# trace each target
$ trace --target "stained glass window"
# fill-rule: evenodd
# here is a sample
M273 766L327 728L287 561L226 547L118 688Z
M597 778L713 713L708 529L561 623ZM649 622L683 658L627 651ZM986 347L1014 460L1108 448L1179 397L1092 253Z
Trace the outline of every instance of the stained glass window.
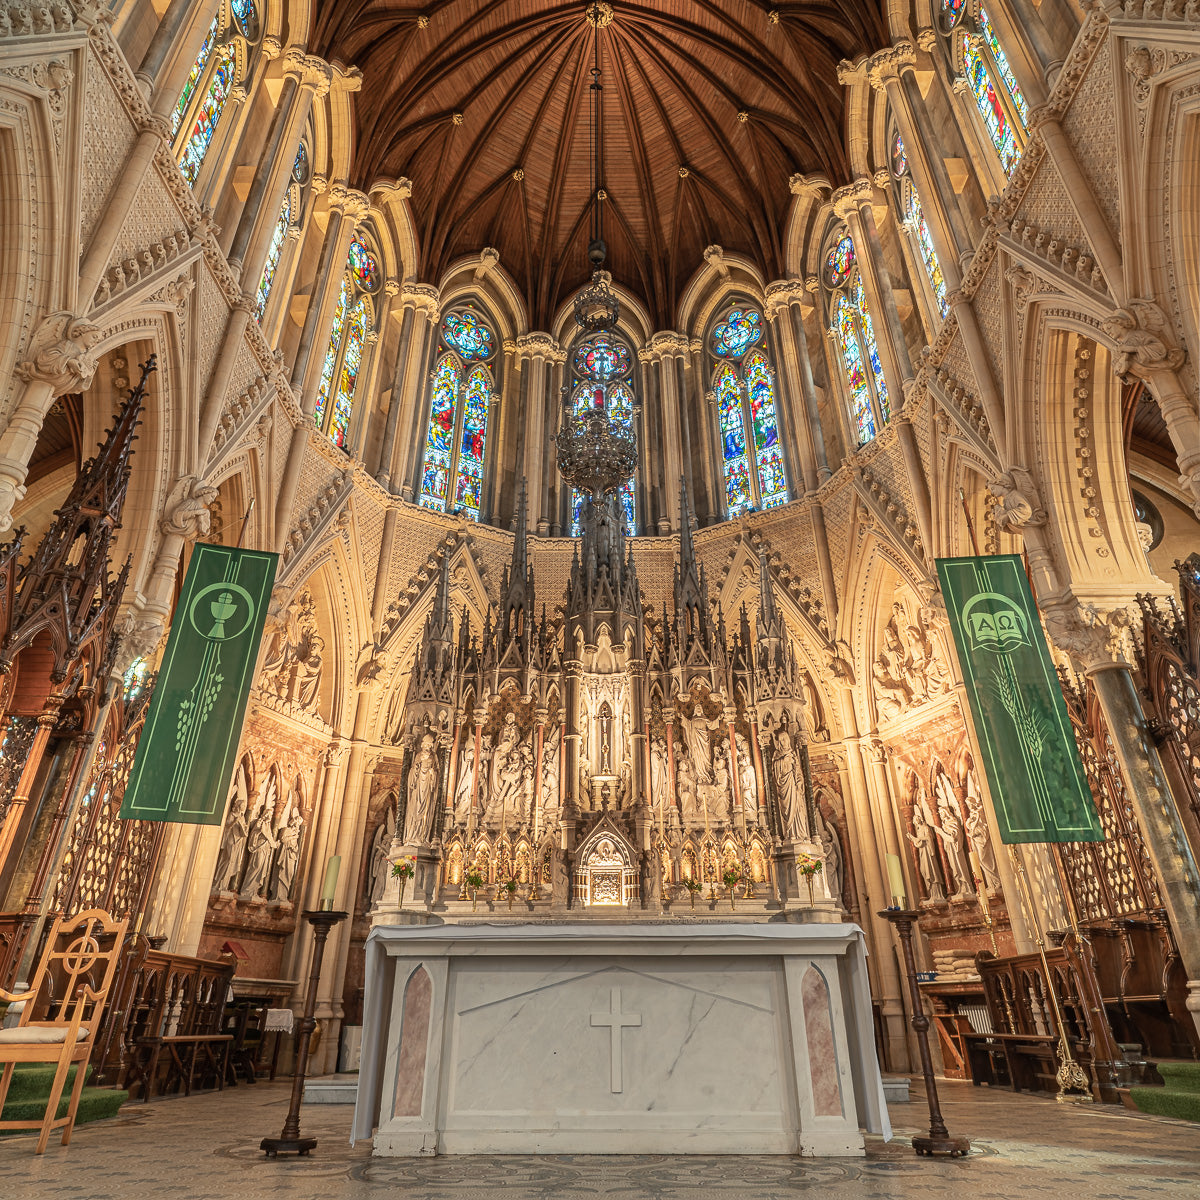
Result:
M965 8L966 0L942 0L941 4L943 15L943 19L947 28L952 27L958 20Z
M494 346L494 340L490 330L481 322L477 314L469 310L448 315L442 325L442 337L446 344L457 352L464 361L483 360L491 356Z
M173 136L177 133L198 83L203 74L219 30L219 15L214 20L201 47L196 60L183 87L173 115L171 131Z
M335 310L331 332L323 367L314 414L314 421L318 428L323 428L325 412L339 352L348 309L352 293L350 279L344 276L337 306Z
M470 309L448 314L441 326L442 353L434 373L419 498L420 505L440 511L458 511L473 520L480 518L489 408L496 395L490 369L480 361L494 353L495 337L476 312Z
M858 445L865 444L877 435L890 416L889 395L860 271L854 261L851 249L851 269L843 279L841 287L834 290L830 300L830 326L845 380L851 420ZM849 239L842 237L837 246Z
M1005 174L1011 176L1020 157L1028 127L1029 112L1027 103L985 9L979 8L977 22L972 19L958 21L965 12L965 5L960 3L943 17L947 28L954 28L953 41L961 53L962 71L988 135L998 155Z
M314 412L314 422L339 447L346 449L368 334L373 328L374 312L368 291L379 284L376 257L356 238L351 244L333 319Z
M891 153L893 174L898 177L903 176L908 170L908 162L906 150L900 133L896 132L893 139Z
M779 435L774 376L766 352L760 345L764 329L761 314L752 308L733 308L714 329L710 345L717 366L711 388L715 394L728 516L733 517L752 508L763 508L786 502L788 494Z
M179 165L188 183L194 185L229 95L235 62L234 55L227 46L219 51L205 97L196 111L191 132L183 146L179 159Z
M264 267L257 290L254 311L255 319L262 320L282 251L285 238L292 219L290 195L286 194L280 214L273 232Z
M717 357L736 359L742 358L751 347L759 343L762 337L762 318L758 312L750 309L734 309L714 331L712 343L713 352Z
M195 184L234 85L241 82L245 72L250 44L258 41L260 34L258 15L254 0L231 0L228 8L222 6L207 33L175 105L171 127L179 167L190 185Z
M841 238L831 249L826 259L826 281L831 286L837 286L847 278L854 265L855 255L852 239L847 235Z
M910 183L907 192L907 218L911 225L931 287L933 291L938 310L944 319L948 314L949 310L945 280L930 235L927 223L916 190Z

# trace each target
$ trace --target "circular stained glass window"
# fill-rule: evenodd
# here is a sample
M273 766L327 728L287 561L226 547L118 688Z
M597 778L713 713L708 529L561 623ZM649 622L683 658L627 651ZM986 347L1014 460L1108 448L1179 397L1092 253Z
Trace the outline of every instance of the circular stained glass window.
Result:
M600 335L584 342L575 350L574 367L576 374L587 379L604 381L619 378L628 374L631 367L631 356L628 347L606 335Z
M737 360L741 358L749 349L760 341L763 333L761 316L757 311L750 309L734 309L723 323L717 326L713 333L713 353L719 357Z
M451 313L444 319L442 327L442 336L447 345L456 351L464 360L487 359L493 353L494 341L492 333L481 321L477 313L469 309L461 312Z
M349 253L349 262L350 270L355 282L360 289L367 292L374 292L380 286L380 275L376 257L357 239L351 242Z
M854 264L855 255L852 239L847 235L841 238L830 251L826 263L826 281L831 286L837 286L847 278Z

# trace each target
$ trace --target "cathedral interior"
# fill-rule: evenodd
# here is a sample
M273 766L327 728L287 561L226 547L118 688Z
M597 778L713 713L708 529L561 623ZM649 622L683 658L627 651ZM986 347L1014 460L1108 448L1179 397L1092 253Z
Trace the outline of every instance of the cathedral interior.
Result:
M335 1071L345 1032L363 1024L364 944L373 924L404 909L447 922L766 922L800 909L866 932L876 1047L885 1072L916 1069L905 977L885 908L902 899L921 913L917 952L939 1074L966 1080L1000 1069L978 1038L1049 1032L1048 977L1089 1053L1089 1091L1112 1102L1148 1059L1200 1057L1200 6L1191 0L377 0L9 0L0 21L0 987L25 979L53 918L96 907L128 920L154 961L299 1012L327 861L339 857L335 904L351 916L329 935L312 1071ZM934 560L1001 553L1023 556L1105 840L1003 846ZM119 814L187 565L201 542L279 554L267 625L220 826L125 820ZM125 1084L133 1032L118 1029L103 1054L108 1081Z

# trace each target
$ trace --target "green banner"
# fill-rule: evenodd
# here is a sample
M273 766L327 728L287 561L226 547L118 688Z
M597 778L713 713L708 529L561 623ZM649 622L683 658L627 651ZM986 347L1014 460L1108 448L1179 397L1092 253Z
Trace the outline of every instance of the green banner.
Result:
M936 564L965 683L1003 843L1067 842L1104 840L1061 690L1019 555L939 559Z
M220 824L233 770L278 558L274 553L199 544L195 548L175 613L165 653L120 812L122 818L214 825Z

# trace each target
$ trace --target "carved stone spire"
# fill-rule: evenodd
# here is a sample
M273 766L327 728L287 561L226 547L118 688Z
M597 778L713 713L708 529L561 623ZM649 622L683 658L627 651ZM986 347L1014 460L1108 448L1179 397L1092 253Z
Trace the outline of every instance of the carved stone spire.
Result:
M153 354L142 367L142 376L123 404L98 453L86 463L29 562L20 571L11 622L0 646L0 669L8 670L16 654L43 632L49 635L55 659L50 677L60 683L87 644L98 638L103 642L105 661L116 655L115 620L129 570L128 561L116 581L109 578L109 556L114 532L120 528L130 475L130 457L145 398L148 377L157 367Z

